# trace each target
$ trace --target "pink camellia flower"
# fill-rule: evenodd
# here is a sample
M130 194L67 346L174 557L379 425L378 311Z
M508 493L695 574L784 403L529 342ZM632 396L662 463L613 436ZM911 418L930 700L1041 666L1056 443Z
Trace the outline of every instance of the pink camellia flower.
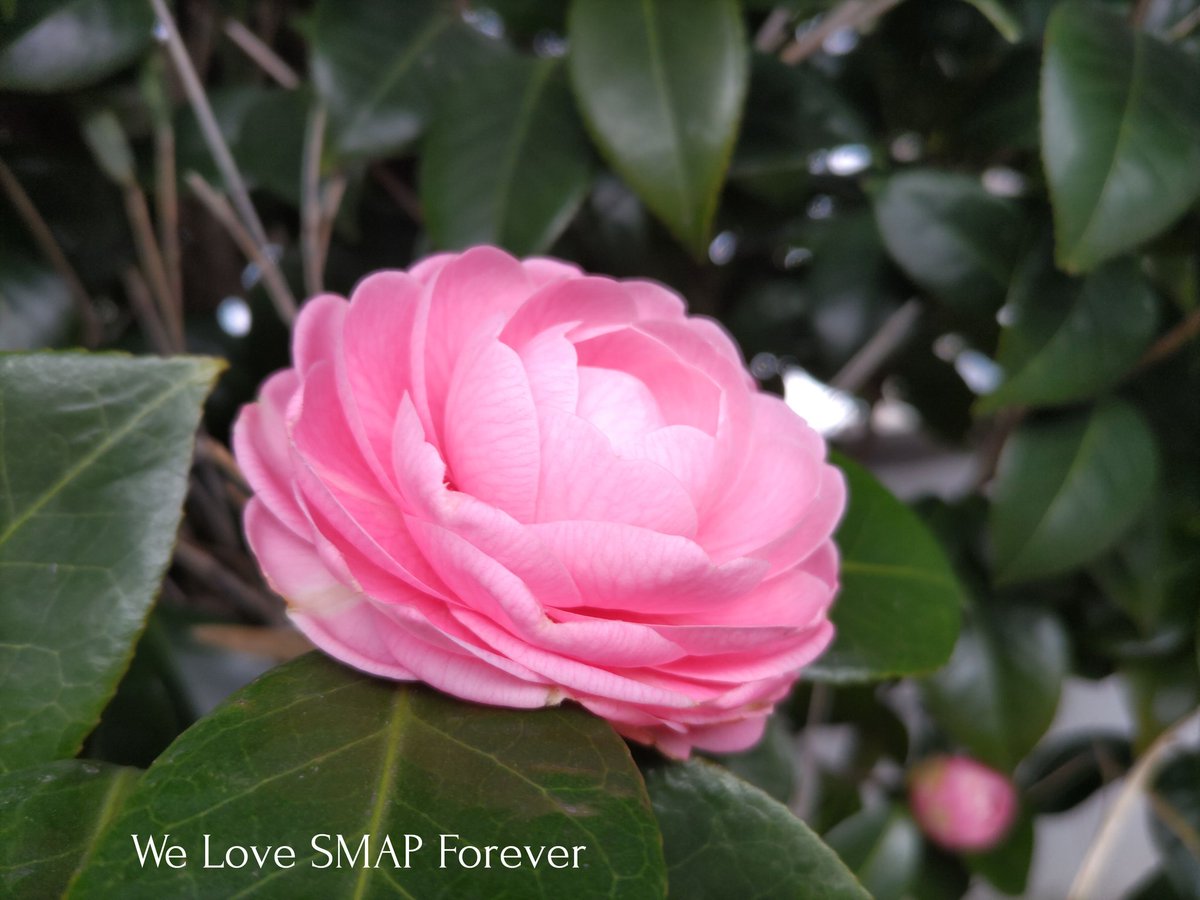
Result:
M1009 779L1002 774L966 756L937 756L924 761L911 772L909 783L910 806L917 822L930 839L948 850L979 851L991 848L1005 837L1015 818L1017 805L1015 789Z
M729 336L710 320L688 317L680 297L656 284L591 277L564 263L542 259L518 261L495 249L483 247L368 276L347 299L322 294L302 307L293 341L294 366L265 381L258 402L243 409L234 428L234 450L255 493L246 510L247 537L270 583L288 602L291 619L317 646L351 666L389 679L422 681L462 699L512 707L540 707L571 699L610 721L621 734L685 757L693 747L729 752L755 743L773 706L832 638L827 612L837 586L837 553L830 536L844 505L844 480L826 461L823 440L777 398L758 392Z

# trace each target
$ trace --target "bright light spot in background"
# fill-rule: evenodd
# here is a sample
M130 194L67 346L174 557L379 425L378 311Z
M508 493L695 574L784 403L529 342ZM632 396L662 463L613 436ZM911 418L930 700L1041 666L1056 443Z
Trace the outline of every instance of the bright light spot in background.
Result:
M826 219L833 215L835 206L833 198L828 195L822 194L814 197L811 201L807 210L807 214L810 219L821 220Z
M216 310L216 316L219 327L226 333L234 337L243 337L250 332L253 320L252 313L248 304L243 298L236 296L228 296L221 301Z
M836 176L849 176L857 174L865 170L871 165L872 159L871 150L864 144L848 144L834 148L827 153L825 161L829 172Z
M786 269L795 269L809 262L813 257L812 251L804 247L789 247L786 252L783 258L783 267Z
M504 33L504 26L503 21L499 14L490 9L467 8L462 14L463 21L479 32L491 38L501 38Z
M165 43L168 41L169 33L165 23L157 19L153 27L153 35L156 41L160 43Z
M256 262L250 261L242 271L240 278L243 289L248 291L258 284L262 277L262 271ZM276 244L269 244L264 247L265 255L276 263L282 258L283 248Z
M981 181L986 191L994 196L1007 197L1021 197L1025 192L1027 184L1025 177L1020 173L1010 168L999 166L988 167L982 174Z
M971 390L978 395L985 395L994 392L1003 380L1004 374L1003 369L994 362L986 355L976 350L966 349L957 356L954 361L955 370Z
M811 427L823 436L834 437L861 426L865 420L864 405L850 394L827 385L815 379L800 367L789 367L782 372L785 403L795 412L805 419Z
M843 28L834 31L825 39L822 45L823 51L832 56L846 55L855 49L859 43L859 36L857 30L853 28Z
M733 232L726 230L716 235L710 244L708 254L712 263L719 266L729 263L734 257L737 247L737 237Z
M749 369L754 378L760 381L765 381L779 374L779 358L769 352L759 352L750 360Z
M907 132L900 135L893 140L889 148L892 156L896 161L904 163L913 162L921 157L923 150L923 144L920 135L914 132Z
M536 55L542 58L558 58L566 55L568 47L567 39L551 31L542 30L534 37L533 48Z

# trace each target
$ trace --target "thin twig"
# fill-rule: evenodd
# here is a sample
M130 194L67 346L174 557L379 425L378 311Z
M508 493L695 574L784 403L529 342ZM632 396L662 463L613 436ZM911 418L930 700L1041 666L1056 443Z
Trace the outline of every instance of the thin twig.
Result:
M226 624L204 624L193 626L192 635L198 642L230 651L265 657L281 663L313 650L314 646L306 637L290 625L271 626L267 627Z
M175 136L170 117L165 115L156 124L155 133L156 181L155 197L158 220L159 241L174 313L171 324L175 330L173 337L178 347L182 350L185 344L183 324L183 313L182 258L179 233L179 207L177 181Z
M799 36L781 52L780 59L790 65L796 65L820 50L827 39L836 32L848 28L860 29L904 0L846 0L822 19L815 27Z
M1024 419L1027 413L1026 407L1010 407L999 411L991 431L984 439L981 446L979 467L975 479L974 490L978 491L987 485L996 474L1004 447L1012 434Z
M82 327L82 344L88 348L95 348L103 338L102 326L89 293L55 238L50 228L10 168L0 159L0 183L42 253L63 280L75 303Z
M252 203L244 181L218 125L204 89L180 36L175 21L164 0L151 0L158 22L165 31L168 50L193 109L206 142L246 228L260 247L265 247L268 241L264 227Z
M297 72L272 50L265 42L239 21L235 19L226 19L223 33L269 76L285 89L293 90L300 86L301 80Z
M228 480L243 491L249 492L249 486L243 474L234 457L225 446L205 432L201 432L197 444L197 456L202 460L213 465Z
M1200 710L1193 710L1161 734L1138 759L1129 772L1119 794L1107 813L1096 838L1090 846L1067 895L1068 900L1085 900L1099 895L1097 888L1105 867L1115 855L1112 851L1113 845L1120 835L1120 827L1138 796L1143 793L1157 772L1166 755L1180 738L1182 732L1200 716Z
M321 183L321 160L327 117L326 106L319 100L314 103L310 112L302 153L302 181L301 238L305 291L310 297L322 293L324 260L321 251L321 234L323 217Z
M182 537L176 545L174 559L177 564L195 578L236 602L241 609L267 622L280 622L283 617L282 604L273 597L247 584L217 559L197 544Z
M322 192L321 205L321 225L319 237L319 252L323 270L328 257L334 226L341 203L347 188L348 180L344 174L337 173L328 180Z
M413 190L401 179L394 174L384 164L376 164L370 167L370 174L399 207L416 223L421 223L423 219L423 212L421 202Z
M162 320L171 338L173 352L183 352L183 330L181 313L175 304L162 252L157 240L144 193L136 183L131 181L124 186L123 192L127 217L134 236L135 249L152 294L159 308Z
M171 355L174 346L171 337L162 321L149 289L141 273L136 266L130 265L122 275L125 291L135 318L147 340L159 354L164 356Z
M258 266L265 287L280 318L289 326L294 322L297 306L295 299L275 261L268 254L253 238L238 219L227 199L204 180L198 173L190 172L185 178L192 192L225 229L247 258Z
M1151 790L1148 794L1148 799L1155 814L1160 820L1186 848L1193 857L1200 860L1200 836L1177 807L1160 794Z
M1176 42L1186 37L1196 28L1200 25L1200 6L1185 16L1170 29L1167 34L1168 40L1172 42Z
M1194 338L1200 335L1200 309L1192 311L1189 315L1168 332L1156 341L1143 355L1132 370L1136 372L1149 367L1172 355Z
M1138 27L1142 26L1149 12L1151 6L1154 0L1138 0L1130 11L1130 22L1133 26Z
M777 52L786 39L787 29L793 18L793 13L786 6L780 6L773 9L768 15L756 34L754 41L754 48L760 52L769 54Z
M811 690L800 750L800 769L796 795L793 810L800 819L808 819L814 809L817 795L818 770L813 729L825 721L829 713L833 698L830 687L823 683L813 683Z
M921 313L921 303L914 298L907 301L890 315L878 330L831 379L830 386L852 393L856 392L873 377L878 370L908 339Z

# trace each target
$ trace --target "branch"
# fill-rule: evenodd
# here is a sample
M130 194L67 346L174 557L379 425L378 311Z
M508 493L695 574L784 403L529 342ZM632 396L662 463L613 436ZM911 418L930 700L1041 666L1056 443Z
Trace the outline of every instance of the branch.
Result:
M173 352L173 343L151 296L150 291L141 273L136 266L130 265L122 275L126 295L140 328L148 341L160 355L167 356Z
M829 36L836 32L846 28L860 29L904 0L845 0L838 7L821 19L815 27L801 35L781 52L780 59L788 65L796 65L819 51Z
M290 326L294 321L297 309L296 301L276 263L254 239L238 219L226 198L205 181L198 173L191 172L185 177L189 187L196 197L225 229L247 258L258 266L264 285L280 318Z
M323 209L321 191L321 158L327 119L327 109L319 99L314 104L310 113L302 153L302 180L301 237L305 292L311 297L323 292L324 255L322 251L321 235L323 223Z
M0 183L40 250L65 283L75 303L83 327L82 344L88 348L95 348L102 339L102 327L91 298L81 280L58 243L48 225L9 167L0 159Z
M914 298L907 301L887 318L879 329L831 379L830 386L852 393L857 391L870 380L880 367L905 343L921 313L921 303Z
M1143 355L1134 368L1135 372L1151 366L1174 354L1192 339L1200 335L1200 309L1195 309L1188 316L1155 342Z
M226 36L269 76L285 89L293 90L300 86L301 80L298 74L262 40L237 19L226 19L223 30Z
M1180 738L1182 732L1200 716L1200 710L1193 710L1161 734L1139 758L1130 770L1120 792L1106 816L1094 841L1086 854L1068 893L1068 900L1086 900L1100 895L1097 886L1104 867L1113 858L1112 847L1119 836L1120 827L1138 796L1143 793L1157 772L1167 753Z
M265 247L268 242L264 227L251 201L244 181L218 125L204 89L180 36L175 21L163 0L150 0L160 24L165 31L168 50L196 116L206 142L246 228L260 247Z

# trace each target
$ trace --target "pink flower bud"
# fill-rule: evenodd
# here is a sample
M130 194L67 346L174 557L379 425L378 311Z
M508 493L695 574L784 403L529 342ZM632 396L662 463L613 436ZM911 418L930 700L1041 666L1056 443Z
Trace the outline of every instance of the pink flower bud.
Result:
M911 772L909 788L910 805L915 819L929 838L946 849L962 851L983 851L995 846L1006 834L1013 822L1017 807L1015 790L1009 779L1002 774L966 756L938 756L925 760Z

